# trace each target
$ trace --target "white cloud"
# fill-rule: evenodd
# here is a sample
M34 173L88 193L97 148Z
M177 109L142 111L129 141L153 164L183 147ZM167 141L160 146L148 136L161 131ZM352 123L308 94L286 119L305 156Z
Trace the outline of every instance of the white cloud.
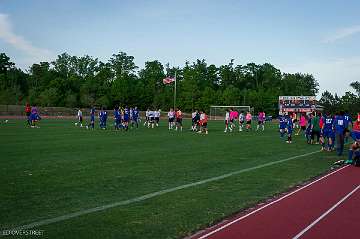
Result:
M33 60L36 61L40 61L46 59L47 59L53 55L49 50L41 48L36 47L33 45L28 41L21 36L17 35L13 30L13 28L8 16L8 15L0 13L0 39L9 44L18 50L22 51L24 53Z
M339 95L343 95L347 91L352 91L354 90L350 87L350 83L356 81L360 81L360 55L355 57L347 58L339 58L324 60L311 60L305 63L300 64L296 65L280 65L280 69L284 72L294 73L299 72L312 74L320 84L320 88L319 95L323 92L327 90L332 93L336 93Z
M349 37L355 34L360 33L360 25L356 25L351 27L343 28L338 30L332 35L328 37L323 40L324 43L332 43L341 39Z

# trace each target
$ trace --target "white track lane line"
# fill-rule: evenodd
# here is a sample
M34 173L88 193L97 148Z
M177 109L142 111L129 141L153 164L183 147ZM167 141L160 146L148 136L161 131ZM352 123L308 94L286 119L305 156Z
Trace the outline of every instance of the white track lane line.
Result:
M360 188L360 185L357 186L357 187L345 196L339 201L324 213L318 218L314 221L308 226L295 236L294 235L293 239L297 239L301 237L303 235L320 221L324 218L337 207L347 199L353 194Z
M222 226L212 231L205 234L198 238L199 239L204 239L228 227L233 224L242 220L266 208L276 203L281 201L294 194L318 182L342 170L348 167L349 166L345 166L322 177L298 189L276 200L257 209L241 217L229 222Z
M147 194L127 200L116 202L109 204L83 210L77 212L71 213L56 217L33 222L28 224L17 226L9 230L19 230L30 229L63 221L73 218L88 214L106 210L112 208L120 206L128 205L137 202L139 202L162 195L184 189L204 184L211 182L218 181L232 176L255 170L274 165L289 161L295 159L315 154L321 152L320 150L315 151L300 155L294 156L284 159L267 163L260 165L232 172L218 176L195 182L155 192Z

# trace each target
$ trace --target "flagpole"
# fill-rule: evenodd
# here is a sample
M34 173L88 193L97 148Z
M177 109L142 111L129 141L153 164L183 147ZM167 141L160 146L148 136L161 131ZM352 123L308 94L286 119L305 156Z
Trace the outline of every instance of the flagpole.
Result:
M176 108L176 93L177 83L176 70L175 72L175 78L174 93L174 111Z

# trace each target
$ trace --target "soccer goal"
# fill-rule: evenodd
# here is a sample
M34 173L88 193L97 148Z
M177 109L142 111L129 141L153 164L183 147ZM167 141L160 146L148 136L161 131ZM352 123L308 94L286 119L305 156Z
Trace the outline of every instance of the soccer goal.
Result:
M240 114L243 110L245 114L248 111L252 112L252 110L250 106L210 106L210 120L223 120L224 118L226 109L231 109L238 111Z

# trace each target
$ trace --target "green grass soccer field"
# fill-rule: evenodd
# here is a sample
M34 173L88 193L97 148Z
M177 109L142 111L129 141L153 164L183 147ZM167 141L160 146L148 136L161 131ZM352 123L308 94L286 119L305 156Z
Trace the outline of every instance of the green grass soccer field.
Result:
M117 132L113 130L88 130L74 126L74 122L69 120L51 120L43 119L39 129L26 128L24 122L19 120L11 120L6 124L0 124L0 182L0 230L16 228L36 222L44 223L34 228L42 231L42 237L50 238L177 238L189 235L228 216L324 172L338 159L334 153L320 152L320 145L307 145L303 136L294 136L293 144L287 144L279 137L276 124L267 124L265 132L239 132L224 134L223 129L223 121L209 121L209 135L200 135L189 131L190 121L184 121L184 132L168 131L166 122L162 121L159 128L151 129L142 127L126 132Z

